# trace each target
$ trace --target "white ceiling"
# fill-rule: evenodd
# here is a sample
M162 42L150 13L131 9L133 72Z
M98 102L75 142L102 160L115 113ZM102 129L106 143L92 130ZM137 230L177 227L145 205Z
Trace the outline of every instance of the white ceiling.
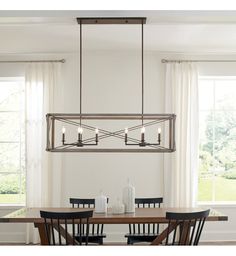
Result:
M144 28L145 38L145 50L164 52L198 52L229 53L236 52L236 12L226 11L220 12L198 11L91 11L63 11L59 12L47 11L31 11L26 12L0 11L0 54L17 53L40 53L71 52L79 49L79 27L76 23L76 17L113 17L123 17L142 16L147 17L147 23ZM94 50L136 50L140 49L141 41L140 25L83 25L83 45L85 49Z

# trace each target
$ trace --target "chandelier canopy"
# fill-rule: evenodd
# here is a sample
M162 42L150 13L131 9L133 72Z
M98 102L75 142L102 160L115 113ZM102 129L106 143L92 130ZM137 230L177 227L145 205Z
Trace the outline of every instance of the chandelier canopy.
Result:
M175 124L176 114L148 114L144 113L144 50L143 27L146 22L146 18L141 17L139 18L76 18L80 28L80 80L79 84L80 92L80 113L50 113L46 115L47 123L47 146L46 150L52 152L151 152L155 153L166 152L175 152ZM141 114L113 113L115 114L88 114L82 113L82 26L84 24L134 24L141 25L141 82L142 86L141 101ZM113 129L118 120L120 124L126 123L126 128ZM114 139L120 140L118 144ZM103 128L106 124L109 128ZM77 136L75 136L75 128L77 132ZM148 140L144 137L148 134ZM141 134L137 135L139 129ZM108 138L112 141L107 142ZM132 138L130 134L133 134Z

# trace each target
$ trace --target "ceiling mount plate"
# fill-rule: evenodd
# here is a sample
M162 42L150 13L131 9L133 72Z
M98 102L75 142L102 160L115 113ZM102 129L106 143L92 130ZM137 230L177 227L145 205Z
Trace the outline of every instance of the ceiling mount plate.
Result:
M88 18L81 17L80 19L78 16L77 21L80 25L80 21L83 24L93 24L91 25L98 24L143 24L141 23L146 24L146 17L104 17L92 18L86 17Z

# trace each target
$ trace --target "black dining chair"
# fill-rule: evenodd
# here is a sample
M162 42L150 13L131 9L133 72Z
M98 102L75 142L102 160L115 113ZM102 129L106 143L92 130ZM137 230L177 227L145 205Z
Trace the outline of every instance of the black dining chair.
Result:
M131 245L135 243L146 242L151 242L158 236L159 232L159 224L153 223L144 223L140 224L129 224L129 232L125 236L127 239L127 244ZM138 208L160 208L160 207L163 202L163 197L158 197L160 198L135 198L135 207Z
M166 213L166 218L168 221L168 225L166 229L160 234L160 238L161 236L165 237L162 242L163 245L198 245L205 221L209 214L210 210L203 210L205 211L183 213L169 212Z
M88 244L89 222L90 217L92 217L94 211L90 210L91 211L69 212L58 212L40 211L40 215L44 220L44 224L47 242L48 242L48 245L79 245Z
M101 245L103 244L103 239L106 238L106 234L104 232L103 234L104 226L103 224L91 224L90 227L88 238L89 243L93 243ZM73 208L95 208L95 199L91 199L75 198L70 198L70 203L71 203ZM109 200L107 197L107 204Z

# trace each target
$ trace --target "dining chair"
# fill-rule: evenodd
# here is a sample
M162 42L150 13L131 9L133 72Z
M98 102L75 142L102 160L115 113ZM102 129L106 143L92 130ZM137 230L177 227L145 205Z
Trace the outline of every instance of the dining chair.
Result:
M103 224L91 224L90 227L88 238L89 243L93 243L101 245L103 244L103 239L106 238L106 234L104 232L103 234L104 226ZM95 199L74 198L70 198L70 203L71 203L73 208L95 208ZM107 204L109 200L107 197Z
M209 210L204 210L204 211L183 213L169 212L166 213L166 218L168 221L168 225L166 229L159 235L158 240L160 237L160 243L164 245L198 245L205 221L209 214L210 210L208 209Z
M146 242L151 242L158 236L159 232L159 224L155 223L151 223L145 224L147 223L143 223L141 224L129 224L129 232L125 236L127 239L127 244L131 245L135 243ZM162 202L163 204L163 200L162 196L157 198L135 198L135 207L138 208L160 208L161 204Z
M46 238L48 245L83 245L83 244L87 245L88 243L89 222L89 218L93 216L93 212L91 209L90 211L76 212L58 212L40 211L40 216L44 219L44 223Z

